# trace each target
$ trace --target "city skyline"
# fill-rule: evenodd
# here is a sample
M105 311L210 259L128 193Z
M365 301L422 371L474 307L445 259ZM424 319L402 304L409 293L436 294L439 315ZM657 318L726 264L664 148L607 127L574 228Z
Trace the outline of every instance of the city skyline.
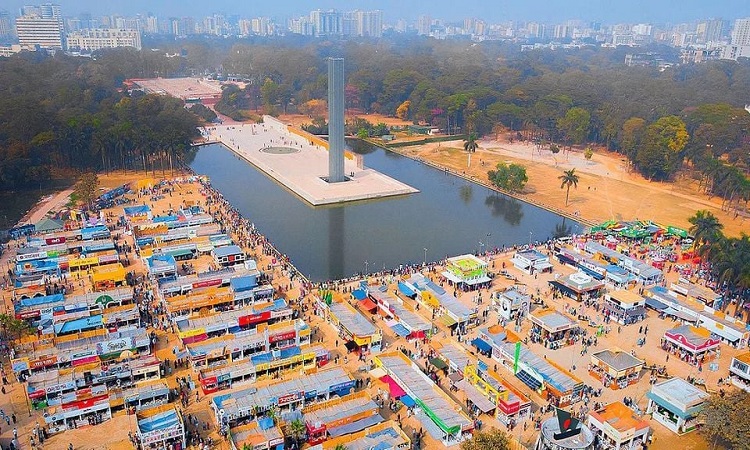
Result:
M428 5L418 1L366 0L347 2L340 0L323 0L301 3L288 0L282 0L272 3L238 4L220 0L208 3L191 1L181 2L171 0L155 2L136 0L117 5L86 0L62 0L54 3L60 4L65 16L75 16L85 13L96 15L130 15L151 13L158 16L201 16L215 14L246 16L267 16L276 19L284 19L307 14L313 9L362 10L382 9L385 21L395 21L400 19L415 20L422 15L449 21L472 17L490 21L540 21L545 22L575 20L600 21L610 23L646 22L659 23L671 23L688 22L711 17L730 19L750 16L750 3L740 0L719 0L710 3L694 1L677 1L652 2L641 0L626 2L579 0L560 1L556 0L507 1L494 6L480 0L468 0L462 3L461 8L456 8L454 3L446 0L437 0ZM22 0L8 0L2 8L17 16L20 8L30 2Z

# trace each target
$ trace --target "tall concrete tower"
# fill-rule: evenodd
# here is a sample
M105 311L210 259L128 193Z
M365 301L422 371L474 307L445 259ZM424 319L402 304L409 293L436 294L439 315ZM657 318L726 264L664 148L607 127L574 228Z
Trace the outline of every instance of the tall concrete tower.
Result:
M336 183L345 181L344 168L344 151L345 145L344 136L345 132L344 127L344 62L343 58L329 58L328 63L328 90L329 134L329 170L328 183Z

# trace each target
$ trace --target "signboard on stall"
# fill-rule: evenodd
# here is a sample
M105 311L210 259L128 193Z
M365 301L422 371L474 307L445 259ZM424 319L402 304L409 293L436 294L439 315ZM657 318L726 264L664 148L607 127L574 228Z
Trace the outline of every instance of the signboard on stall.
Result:
M278 397L277 406L282 406L301 400L304 396L304 392L298 392L289 394Z

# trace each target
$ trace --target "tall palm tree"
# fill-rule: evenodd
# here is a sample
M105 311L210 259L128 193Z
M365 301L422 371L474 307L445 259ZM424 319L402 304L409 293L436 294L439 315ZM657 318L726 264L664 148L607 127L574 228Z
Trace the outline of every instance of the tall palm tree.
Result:
M564 174L558 177L562 182L561 189L567 187L566 198L566 206L568 205L569 193L571 186L577 187L579 180L579 176L575 173L575 169L571 169L564 172Z
M298 447L306 431L306 427L303 421L299 419L295 419L289 423L289 431L291 435Z
M719 219L707 210L699 210L691 217L688 220L691 225L690 232L694 238L696 250L700 250L705 247L717 242L722 235L723 224L720 223Z
M464 141L464 146L463 144L464 149L468 154L468 162L467 167L470 167L471 159L471 154L478 149L477 137L474 133L470 133Z

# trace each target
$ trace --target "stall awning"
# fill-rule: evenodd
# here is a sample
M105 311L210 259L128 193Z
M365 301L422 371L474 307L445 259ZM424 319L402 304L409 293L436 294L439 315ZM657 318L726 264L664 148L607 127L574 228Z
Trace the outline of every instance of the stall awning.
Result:
M365 310L369 312L373 311L377 308L377 304L373 302L370 298L365 298L364 300L360 301L359 305Z
M445 314L441 316L439 320L448 327L452 327L456 325L457 321L453 319L450 315L446 314Z
M450 374L448 377L451 381L455 383L463 379L464 377L462 373L457 371Z
M362 289L354 289L356 290L352 291L352 296L357 300L362 300L366 298L367 296L366 292Z
M417 294L413 289L403 282L399 282L398 284L398 288L401 293L408 297L412 297Z
M400 400L406 407L410 408L416 406L416 404L412 398L408 395L405 395L400 398Z
M391 328L397 335L401 337L405 337L409 335L410 333L408 329L403 325L401 323L397 323L393 325L392 324Z
M664 310L668 308L668 305L654 298L647 297L646 296L645 301L646 306L650 307L658 311L660 311Z
M456 383L456 387L463 391L469 401L470 401L483 412L486 413L496 408L496 406L488 399L474 386L464 379Z
M429 359L430 364L431 364L440 370L443 370L447 368L447 364L441 359L436 357Z
M663 311L665 314L673 316L678 318L684 320L691 322L695 322L698 320L697 315L694 315L668 307L668 308Z
M477 348L479 350L483 352L491 352L492 350L492 346L481 338L475 338L475 339L471 341L471 344Z
M327 429L328 434L332 437L337 437L358 432L372 426L384 421L383 417L378 414L374 414L374 415L343 425L336 427Z
M388 375L384 376L380 378L380 382L381 381L388 385L390 393L392 397L397 398L403 397L406 393L398 384L395 380L394 380Z

